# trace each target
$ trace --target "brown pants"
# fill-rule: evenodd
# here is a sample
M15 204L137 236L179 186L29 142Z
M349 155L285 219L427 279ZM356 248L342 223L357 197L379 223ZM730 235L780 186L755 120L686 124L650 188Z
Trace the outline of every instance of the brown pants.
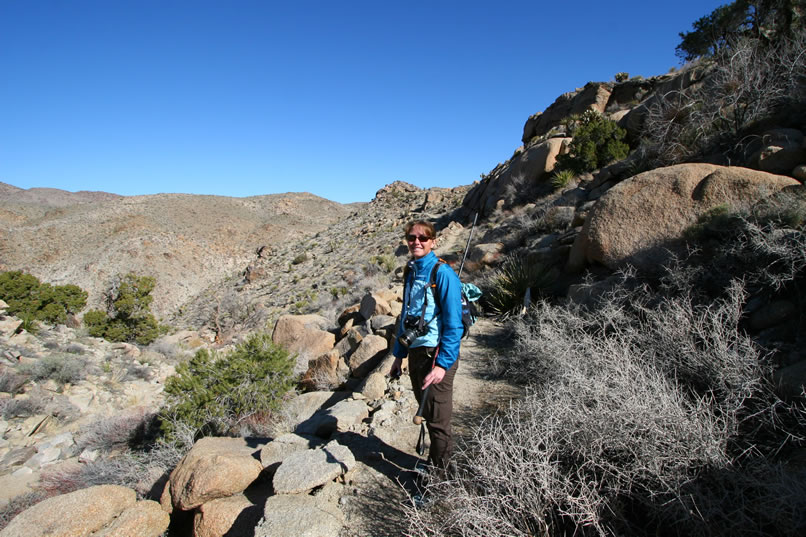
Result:
M458 368L458 359L447 372L441 382L437 384L432 384L428 387L423 412L430 438L429 461L432 465L446 469L453 449L453 441L451 423L453 402L452 398L454 377ZM423 395L422 389L423 380L430 371L434 362L435 347L418 347L409 349L409 374L415 396L419 405Z

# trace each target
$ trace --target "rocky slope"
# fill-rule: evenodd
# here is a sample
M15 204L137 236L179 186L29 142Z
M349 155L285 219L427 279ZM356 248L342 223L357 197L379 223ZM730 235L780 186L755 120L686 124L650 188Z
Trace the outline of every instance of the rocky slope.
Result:
M450 260L456 260L463 250L467 231L455 218L469 187L421 189L405 182L396 182L381 189L370 203L353 207L351 212L320 231L286 241L274 241L257 250L239 266L230 272L228 279L213 283L192 299L171 320L172 325L212 330L220 340L229 340L231 336L249 329L271 327L278 316L284 313L332 312L345 303L360 297L363 292L387 285L392 272L404 264L407 251L401 237L404 224L413 218L427 218L435 220L439 228L445 228L438 250L440 255Z
M289 194L238 198L177 194L125 197L102 193L70 193L53 189L22 190L3 184L0 208L0 270L23 270L54 284L73 283L88 291L90 306L97 306L112 277L130 272L155 276L157 281L153 311L160 317L167 317L205 288L229 276L246 265L259 247L268 244L287 244L311 235L350 214L352 208L308 194Z

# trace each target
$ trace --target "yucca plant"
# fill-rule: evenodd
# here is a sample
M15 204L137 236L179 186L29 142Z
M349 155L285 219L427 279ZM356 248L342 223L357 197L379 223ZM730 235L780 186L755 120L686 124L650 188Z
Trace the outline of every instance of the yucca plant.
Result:
M572 170L568 169L561 169L554 172L552 176L551 183L554 189L557 190L561 189L565 187L575 178L576 174Z
M528 291L533 300L547 292L557 277L556 271L537 261L533 260L526 256L515 255L507 258L491 278L483 286L487 288L484 294L486 298L484 305L495 314L505 317L521 311L524 307L524 299Z

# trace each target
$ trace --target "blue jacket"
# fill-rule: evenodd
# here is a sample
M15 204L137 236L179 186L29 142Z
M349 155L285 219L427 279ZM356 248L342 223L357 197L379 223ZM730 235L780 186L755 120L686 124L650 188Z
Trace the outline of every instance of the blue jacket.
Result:
M435 281L437 289L433 290L428 286L433 265L438 262L437 256L431 252L424 257L409 261L409 270L408 281L404 283L403 309L393 350L394 356L401 358L407 356L409 350L396 339L403 333L403 321L406 316L418 317L422 314L423 302L428 295L425 322L428 329L426 334L414 340L410 346L414 348L424 346L432 347L439 346L436 365L448 370L459 357L460 342L463 332L461 298L461 283L453 269L446 262L438 268ZM439 295L439 308L433 294L434 291Z

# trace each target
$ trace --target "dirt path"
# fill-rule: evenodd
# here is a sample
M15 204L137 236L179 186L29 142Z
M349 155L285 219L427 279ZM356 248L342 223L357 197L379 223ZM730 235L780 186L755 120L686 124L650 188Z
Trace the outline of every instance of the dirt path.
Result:
M461 349L461 360L454 391L454 416L453 425L456 435L460 437L468 433L468 429L481 419L520 395L519 388L499 379L493 379L487 369L488 354L500 352L507 343L508 334L500 323L481 318L473 327L470 336L463 341Z
M415 490L413 469L420 459L415 449L420 428L411 421L415 408L402 413L392 423L376 429L367 436L347 434L337 439L352 450L358 462L358 467L346 484L348 494L342 497L341 507L347 518L348 524L341 537L381 537L402 535L406 528L403 506L411 501L409 493ZM470 336L462 342L459 368L454 383L454 409L453 426L457 443L461 444L462 440L482 418L520 395L519 389L503 381L490 379L485 366L489 353L499 352L506 343L506 334L501 325L486 319L479 319L472 329Z

